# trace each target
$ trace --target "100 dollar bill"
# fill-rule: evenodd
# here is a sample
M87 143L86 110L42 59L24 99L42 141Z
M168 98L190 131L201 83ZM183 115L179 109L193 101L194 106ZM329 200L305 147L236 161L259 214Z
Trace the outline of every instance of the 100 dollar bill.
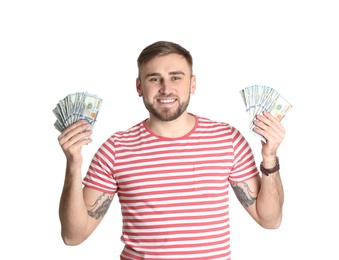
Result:
M85 92L79 92L67 95L64 99L60 100L59 102L53 110L53 112L57 119L54 125L56 129L60 132L62 132L69 126L80 120L86 120L90 125L89 129L93 129L95 123L97 119L102 103L102 99L92 94Z
M267 86L253 85L240 90L240 94L246 107L246 111L248 114L249 124L249 128L250 132L259 137L262 141L266 142L266 139L262 136L254 131L255 126L253 122L258 114L263 114L263 111L267 111L275 117L280 121L288 112L292 107L290 103L285 99L276 91L272 88Z
M258 114L263 114L263 111L267 111L268 112L280 121L284 118L285 115L289 112L292 107L292 105L288 102L281 96L279 95L273 103L273 105L269 107L269 109L262 108L262 109L258 111ZM255 119L254 117L249 127L250 131L255 135L259 137L263 142L266 142L266 139L261 135L255 132L254 129L255 125L253 124L253 120Z

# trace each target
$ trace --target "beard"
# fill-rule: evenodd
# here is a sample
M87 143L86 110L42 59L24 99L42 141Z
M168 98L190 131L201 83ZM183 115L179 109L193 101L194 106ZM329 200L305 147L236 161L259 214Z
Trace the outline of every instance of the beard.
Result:
M173 111L171 111L173 110L168 108L156 109L153 104L146 101L144 97L143 96L143 101L146 108L149 112L151 114L156 118L162 121L172 121L176 119L182 115L187 108L189 104L190 100L190 96L188 96L187 100L183 102L179 103L179 107Z

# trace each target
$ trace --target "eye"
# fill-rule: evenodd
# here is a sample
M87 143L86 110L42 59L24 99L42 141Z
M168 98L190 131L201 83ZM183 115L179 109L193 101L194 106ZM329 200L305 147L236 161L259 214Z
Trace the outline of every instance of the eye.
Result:
M173 81L180 80L182 78L175 76L173 76L172 79Z
M160 82L161 80L161 79L157 77L153 77L149 79L149 81L154 82Z

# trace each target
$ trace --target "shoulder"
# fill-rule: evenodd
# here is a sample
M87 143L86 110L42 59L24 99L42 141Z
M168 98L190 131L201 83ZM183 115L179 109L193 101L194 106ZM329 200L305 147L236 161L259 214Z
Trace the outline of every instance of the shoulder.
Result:
M228 138L228 140L234 143L245 142L246 142L245 138L244 137L240 131L235 127L227 122L219 121L204 117L200 116L196 116L198 123L197 122L196 132L205 133L205 134L214 135L220 135Z
M148 135L148 133L144 125L144 120L143 120L129 128L125 129L127 130L122 130L114 132L112 135L107 138L103 144L103 146L108 145L114 146L117 144L123 144L121 143L128 144L132 144L136 142L139 142L141 138L143 138Z
M142 132L145 131L144 122L144 120L140 122L125 130L118 131L114 133L111 137L116 138L123 138L125 137L139 135L141 131Z
M195 118L196 116L198 122L197 126L201 128L210 129L216 129L228 131L232 132L237 131L238 131L235 127L228 123L227 122L219 121L204 117L195 115Z

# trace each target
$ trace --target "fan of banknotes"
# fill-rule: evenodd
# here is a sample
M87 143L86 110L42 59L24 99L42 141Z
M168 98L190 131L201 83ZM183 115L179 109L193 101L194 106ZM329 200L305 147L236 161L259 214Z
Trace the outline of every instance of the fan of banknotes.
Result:
M280 121L288 112L293 106L283 98L277 91L270 87L266 86L252 85L254 86L247 87L241 90L240 93L246 107L246 111L249 117L249 128L250 132L259 137L262 141L266 142L265 138L257 133L253 131L254 126L253 121L255 119L256 115L261 114L266 111L273 115Z
M54 125L59 132L63 132L67 127L82 119L87 121L91 125L89 129L93 129L95 123L102 103L102 99L94 95L87 92L75 92L77 93L67 95L66 97L59 101L59 102L53 110L53 112L57 119Z

